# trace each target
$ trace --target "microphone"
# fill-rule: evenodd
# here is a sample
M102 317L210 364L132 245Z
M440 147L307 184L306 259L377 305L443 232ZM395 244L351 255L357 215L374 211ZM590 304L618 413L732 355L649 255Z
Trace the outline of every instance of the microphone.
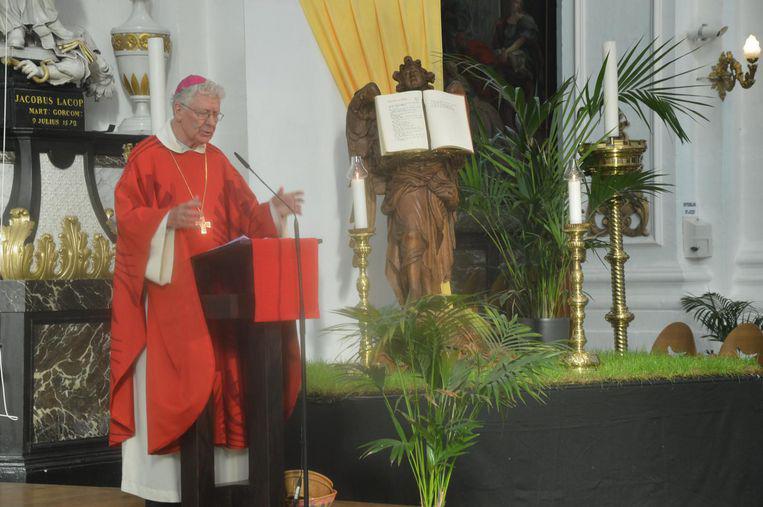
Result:
M295 255L296 254L298 290L299 322L300 347L301 351L301 368L302 420L300 438L302 473L296 486L292 505L296 507L298 501L300 485L304 492L304 506L310 505L309 486L309 479L307 459L307 382L306 359L305 328L305 316L301 254L299 223L296 211L258 175L251 167L249 163L238 153L234 152L235 156L243 166L257 178L271 193L275 197L289 209L294 216Z

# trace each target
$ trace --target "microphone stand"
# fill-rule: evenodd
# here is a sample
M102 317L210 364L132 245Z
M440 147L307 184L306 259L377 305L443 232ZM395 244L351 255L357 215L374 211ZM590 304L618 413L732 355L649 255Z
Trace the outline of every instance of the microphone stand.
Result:
M306 507L310 506L309 485L309 479L307 457L307 381L306 358L305 327L305 313L303 287L303 281L299 224L295 210L287 203L256 173L242 156L235 152L234 154L241 164L255 176L273 195L291 211L294 216L295 249L297 268L299 316L299 328L301 355L301 372L302 416L300 438L302 473L296 487L292 505L296 507L298 501L300 486L302 486L304 500L303 505Z

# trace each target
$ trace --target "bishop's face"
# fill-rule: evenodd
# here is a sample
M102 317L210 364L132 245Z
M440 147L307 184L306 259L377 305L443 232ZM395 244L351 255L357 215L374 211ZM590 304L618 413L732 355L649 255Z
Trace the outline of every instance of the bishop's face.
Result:
M192 148L209 142L213 136L218 122L218 116L220 112L220 98L198 93L186 104L176 102L173 108L174 118L179 130L176 134L181 142Z

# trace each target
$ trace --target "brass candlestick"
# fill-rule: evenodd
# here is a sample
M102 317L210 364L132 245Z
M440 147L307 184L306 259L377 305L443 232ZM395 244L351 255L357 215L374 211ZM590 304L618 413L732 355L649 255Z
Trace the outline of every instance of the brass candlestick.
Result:
M582 264L586 258L586 251L584 237L590 228L589 222L579 224L566 224L565 231L569 237L568 244L571 254L571 290L569 299L571 336L570 340L573 350L563 360L564 364L575 368L593 367L598 366L600 362L597 355L585 351L586 338L584 329L585 309L588 299L583 290L583 282L584 278Z
M357 307L363 310L368 310L368 298L370 285L367 273L368 260L371 250L370 239L375 233L375 228L363 228L361 229L350 229L349 233L352 239L352 247L355 255L353 261L353 265L357 267L359 271L359 276L356 285L359 295L360 301ZM368 332L367 324L361 321L360 326L361 341L359 353L362 364L366 367L370 367L372 363L372 351L373 347Z
M610 248L606 258L611 266L612 309L605 317L614 329L614 343L616 352L623 353L628 350L627 329L634 316L628 309L626 302L624 266L629 257L623 249L621 208L624 202L622 195L615 195L607 201ZM580 152L592 151L584 160L582 165L585 172L590 175L600 175L604 178L642 170L642 156L646 149L646 141L617 138L610 138L606 141L592 145L582 145Z

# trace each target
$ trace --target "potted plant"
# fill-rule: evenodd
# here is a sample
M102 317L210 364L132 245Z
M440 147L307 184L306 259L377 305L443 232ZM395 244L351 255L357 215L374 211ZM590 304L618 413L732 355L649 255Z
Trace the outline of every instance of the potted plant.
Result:
M681 304L684 311L691 314L695 320L707 329L708 334L703 335L711 340L723 342L732 330L742 323L752 323L759 327L763 327L763 317L751 301L737 301L731 300L715 292L707 292L700 296L688 295L681 298Z
M391 462L399 464L405 461L410 467L418 488L422 507L442 507L445 503L449 482L458 458L477 442L481 425L481 416L485 410L502 410L515 405L526 396L539 400L543 397L542 367L564 350L561 346L548 345L529 339L530 330L487 302L468 297L434 295L410 301L401 307L371 308L367 310L347 308L338 312L354 321L333 328L356 341L360 340L360 329L365 326L377 351L385 354L385 365L368 368L353 366L371 377L383 398L397 437L376 440L365 445L364 456L389 450ZM394 377L401 392L390 393L386 387L389 377Z
M564 229L567 218L567 194L565 172L571 163L584 160L590 153L578 151L584 143L601 141L594 138L603 101L602 85L605 65L603 64L594 82L588 81L581 90L576 87L574 78L566 79L556 92L547 99L525 96L523 91L507 84L490 68L463 57L451 57L463 74L493 89L501 101L508 101L515 112L515 128L507 127L490 137L481 131L476 134L476 153L467 163L461 174L462 209L477 222L500 255L500 282L506 293L507 310L529 320L546 339L567 339L567 284L570 262ZM688 54L672 57L672 51L681 43L646 44L639 43L625 53L619 62L619 100L646 121L644 109L651 109L683 142L689 139L677 118L678 112L693 118L704 118L697 108L705 105L698 96L684 89L695 86L668 86L664 83L684 73L657 79L657 74L670 64ZM666 190L667 185L659 182L659 175L648 170L604 179L594 177L588 183L588 220L615 193L633 200ZM589 247L607 246L599 240L589 240Z

